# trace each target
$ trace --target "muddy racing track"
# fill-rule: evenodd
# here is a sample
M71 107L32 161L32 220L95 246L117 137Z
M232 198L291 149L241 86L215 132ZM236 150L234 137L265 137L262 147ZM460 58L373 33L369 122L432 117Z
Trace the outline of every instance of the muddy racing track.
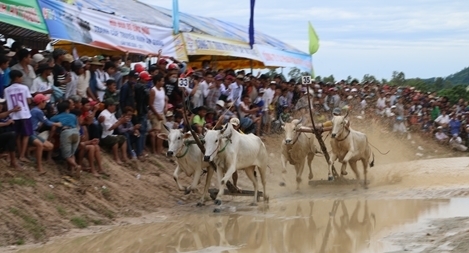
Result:
M345 181L327 182L327 165L323 156L317 155L313 161L314 179L308 183L308 169L304 171L300 190L296 192L296 181L293 166L288 165L286 174L282 174L282 167L280 163L280 146L283 136L277 135L266 138L265 143L270 156L267 182L270 198L269 204L261 202L255 207L250 206L251 196L223 196L219 214L214 212L216 207L211 200L202 207L196 207L196 200L143 217L124 220L114 226L92 228L86 231L53 239L45 245L35 245L21 249L20 252L239 252L469 252L469 180L469 159L451 151L446 147L434 144L432 140L425 140L416 136L399 138L375 125L354 123L353 128L366 133L371 143L382 151L392 150L387 156L381 155L375 150L375 166L369 170L369 190L361 188L352 192L354 185L350 184L354 176L350 169ZM242 171L237 184L243 189L252 191L252 185ZM201 192L205 179L198 185ZM362 174L362 166L359 162L358 169ZM215 175L211 188L215 187ZM330 140L325 139L327 147ZM341 168L336 161L336 168Z

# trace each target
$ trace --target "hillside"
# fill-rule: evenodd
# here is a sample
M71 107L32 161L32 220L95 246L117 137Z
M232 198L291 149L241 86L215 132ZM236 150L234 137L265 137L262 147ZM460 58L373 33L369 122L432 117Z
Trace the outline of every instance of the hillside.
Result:
M175 165L166 161L166 158L150 158L144 163L139 162L123 167L117 166L108 155L104 155L103 166L111 176L107 178L97 179L87 173L83 173L80 180L75 180L67 176L64 170L66 164L47 165L48 173L42 177L38 176L36 172L31 169L23 171L15 171L7 170L7 164L4 159L0 159L1 172L0 177L0 212L0 246L47 241L49 237L62 234L74 228L83 228L94 225L105 225L112 224L118 217L138 217L144 213L155 212L162 208L167 208L182 204L189 199L194 202L198 194L184 195L175 189L172 175ZM181 175L181 179L184 185L189 185L187 177Z
M469 85L469 67L467 67L462 70L456 73L450 75L445 78L442 78L443 83L447 83L448 82L452 85ZM428 84L433 84L440 78L436 77L432 77L434 78L422 79L419 80L423 81Z

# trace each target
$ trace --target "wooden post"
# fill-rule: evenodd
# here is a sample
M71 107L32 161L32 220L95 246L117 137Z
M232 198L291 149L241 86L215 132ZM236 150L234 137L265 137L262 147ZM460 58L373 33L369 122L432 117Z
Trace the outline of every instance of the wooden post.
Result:
M189 127L189 131L190 131L197 145L203 154L205 154L205 149L202 143L192 128L187 116L187 111L186 104L185 98L186 100L185 91L184 89L182 93L183 95L183 113L184 119L186 123ZM211 164L214 170L215 172L216 170L216 165L212 162L209 164ZM212 164L213 163L213 166Z
M311 103L310 98L309 99L310 93L309 84L306 85L307 89L307 93L308 99L307 97L309 107L309 111L313 128L313 132L316 138L317 139L322 151L328 165L330 165L330 157L324 142L322 139L321 133L316 129L315 125L312 111L311 107ZM338 175L335 169L334 165L332 165L332 170L333 176L337 178L339 176ZM331 180L333 179L329 177L328 179Z
M185 89L183 92L183 116L186 123L189 127L189 130L195 141L200 150L201 150L202 154L205 154L205 150L204 146L200 140L197 135L192 128L187 116L187 111L185 99L186 98L185 93ZM230 181L226 182L226 184L227 187L230 192L236 192L238 191ZM217 171L217 167L215 163L212 161L209 162L209 163L215 172Z

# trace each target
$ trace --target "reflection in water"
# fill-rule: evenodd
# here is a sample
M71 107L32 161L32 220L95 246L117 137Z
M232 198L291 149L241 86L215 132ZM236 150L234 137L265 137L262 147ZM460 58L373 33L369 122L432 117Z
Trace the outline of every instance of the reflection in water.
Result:
M304 201L298 202L282 202L271 206L267 214L255 214L233 213L229 215L192 215L175 218L175 221L159 223L121 227L102 234L83 237L59 242L26 252L184 252L280 252L342 252L383 252L383 247L379 242L378 232L408 223L417 221L418 216L438 207L438 203L448 203L448 201L396 200L368 201L364 200Z

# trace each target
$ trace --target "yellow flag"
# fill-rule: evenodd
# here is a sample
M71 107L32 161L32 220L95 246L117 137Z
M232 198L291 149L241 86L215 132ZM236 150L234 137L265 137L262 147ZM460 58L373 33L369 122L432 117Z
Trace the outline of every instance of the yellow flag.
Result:
M318 51L319 47L319 40L318 36L315 31L310 21L309 23L309 53L312 55Z

